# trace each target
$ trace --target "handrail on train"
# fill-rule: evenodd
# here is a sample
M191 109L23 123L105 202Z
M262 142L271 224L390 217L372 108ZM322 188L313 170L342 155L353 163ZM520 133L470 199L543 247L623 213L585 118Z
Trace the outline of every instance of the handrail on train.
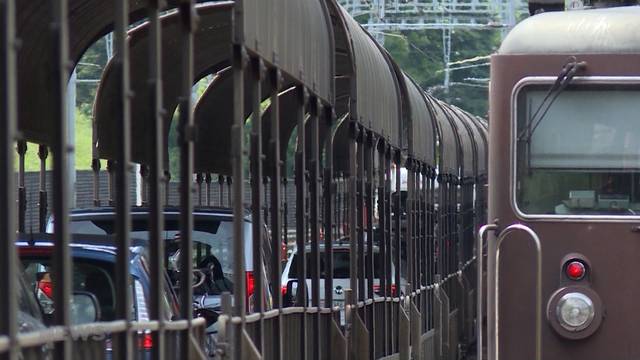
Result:
M498 305L499 301L499 262L500 248L502 243L509 234L516 231L522 231L528 234L533 241L536 248L536 314L535 329L536 337L535 350L535 360L541 360L541 346L542 298L542 256L540 240L538 236L532 229L525 225L521 224L512 224L499 233L496 244L495 263L495 295L494 303L495 321L494 325L495 333L494 338L495 344L494 349L495 352L493 360L499 360L498 340L499 334L499 309ZM482 241L481 237L485 232L479 234L479 241ZM479 347L483 345L480 342Z
M476 325L477 343L476 347L477 353L477 360L482 360L483 356L483 329L482 324L483 306L483 258L484 240L485 234L489 231L495 231L497 228L497 224L486 224L479 229L477 237L476 249L477 273L477 306Z

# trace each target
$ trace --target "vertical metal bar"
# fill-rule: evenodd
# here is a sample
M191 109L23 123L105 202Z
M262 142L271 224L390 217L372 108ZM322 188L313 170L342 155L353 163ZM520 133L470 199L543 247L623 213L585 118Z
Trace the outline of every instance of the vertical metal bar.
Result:
M113 206L114 202L114 187L115 183L114 178L114 161L110 159L111 160L107 160L106 171L107 169L108 177L108 204L109 206Z
M130 198L129 194L130 182L130 154L131 150L130 113L130 92L129 51L127 41L127 27L129 23L128 13L129 7L128 0L118 0L115 4L115 16L114 43L115 49L113 62L115 71L118 75L120 97L117 100L117 115L115 120L117 129L116 146L116 234L117 251L116 268L116 318L124 319L128 324L131 320L131 294L129 265L130 231ZM133 340L129 330L116 335L116 341L114 355L115 359L130 359L133 354ZM94 170L94 174L99 174L99 160L96 158L94 163L98 171ZM96 205L99 206L99 195L95 195ZM95 180L94 185L99 184Z
M374 159L375 155L374 142L374 135L370 131L366 140L366 156L365 160L366 172L366 197L365 206L366 212L365 216L367 233L367 256L366 267L367 287L368 299L375 299L374 286L374 268L375 264L374 259L375 255L374 248L373 216L374 208L373 192L374 174ZM375 314L376 304L372 303L369 307L368 317L367 321L369 325L369 344L370 352L369 359L375 358L377 345L375 339L377 324Z
M197 173L196 176L197 191L198 197L198 206L203 206L203 188L202 186L204 181L203 174L201 173Z
M319 100L313 96L309 102L310 121L311 131L311 163L309 164L310 172L310 205L311 257L311 264L312 306L317 308L320 307L320 253L319 249L320 235L320 175L319 116ZM314 360L319 360L321 351L320 342L320 312L318 311L313 317L312 325L313 327L313 335L312 356Z
M253 264L254 280L254 311L262 313L265 310L263 292L263 280L262 266L263 262L262 253L263 246L262 242L263 238L262 204L263 197L262 176L262 162L263 158L262 147L261 84L263 68L262 60L254 57L250 62L252 118L251 119L251 155L250 159L251 173L251 177L252 225ZM264 348L264 338L263 334L264 322L261 317L257 323L254 335L254 343L259 351L262 352ZM273 239L277 243L279 239Z
M385 144L384 155L385 187L384 191L385 203L385 219L387 230L385 234L387 252L386 261L386 278L387 288L385 289L387 297L394 297L401 293L401 288L396 284L397 294L391 293L393 279L392 278L393 274L392 269L394 249L391 236L393 230L392 217L391 179L391 150L388 144ZM394 352L394 344L396 343L394 334L396 334L394 322L393 302L388 303L387 325L388 327L388 353L391 354ZM394 272L398 272L401 270L397 267Z
M235 43L233 47L232 61L234 88L234 95L233 124L231 130L232 147L231 156L233 183L234 245L233 253L234 305L233 310L234 316L238 316L243 320L235 329L234 334L233 353L236 360L243 359L242 339L245 327L244 321L246 313L245 257L244 228L244 163L243 159L244 145L244 137L243 132L245 119L244 114L244 73L246 65L246 54L242 45ZM231 190L229 195L231 199Z
M222 207L223 206L224 192L224 175L220 174L218 175L219 193L219 201L218 206Z
M181 256L180 269L180 312L181 318L188 320L189 326L180 336L180 356L186 359L191 359L194 354L190 340L193 331L191 322L193 315L192 303L193 299L193 289L191 285L193 281L193 226L194 228L192 189L193 184L195 131L192 107L192 88L194 80L194 35L197 25L197 17L194 0L184 0L179 3L179 11L182 25L181 30L182 77L179 102L179 111L180 117L178 127L178 139L180 146L180 252ZM202 191L202 175L199 174L199 183L200 206ZM167 197L170 189L167 185ZM179 354L172 354L169 356L176 356Z
M271 265L271 275L270 279L274 308L281 311L282 305L282 295L280 289L280 271L281 267L280 250L280 243L282 239L281 195L281 171L282 167L281 163L280 144L280 117L279 113L280 105L279 101L280 79L280 72L276 68L269 71L269 78L271 102L271 108L270 151L273 157L271 165L271 182L270 189L271 195L270 202L272 246ZM282 318L280 314L272 321L273 347L272 359L278 360L282 359Z
M351 305L355 305L359 299L358 288L358 273L357 260L358 256L357 241L357 225L358 221L357 216L358 213L357 208L357 155L358 141L360 129L354 120L350 125L349 160L348 189L348 221L350 252L350 289L352 290Z
M206 202L206 206L211 206L211 195L212 190L211 187L212 181L212 177L211 173L207 172L205 176Z
M51 32L54 56L51 72L54 78L54 88L49 90L55 99L54 120L54 130L52 143L53 163L53 216L55 220L52 278L56 285L53 290L55 309L53 322L57 325L66 326L70 325L70 314L69 310L71 286L71 261L69 244L68 219L70 186L68 181L67 160L68 152L73 151L67 142L66 99L69 70L68 43L67 0L58 0L53 2L53 20L50 28ZM72 359L71 341L67 339L55 344L54 358L60 360Z
M2 73L0 87L0 138L0 203L5 204L5 209L0 217L0 236L4 239L0 243L0 293L4 294L0 299L0 334L8 336L10 343L15 344L18 329L17 320L18 307L16 294L17 280L17 265L15 245L15 224L16 216L14 204L14 160L13 145L16 138L17 116L17 56L15 4L14 0L0 1L0 46L4 54L0 58L0 64ZM13 360L18 358L18 346L11 346L8 351L0 354L0 358L4 360ZM18 147L23 146L26 153L26 143L20 142ZM24 190L23 175L20 186ZM21 173L24 173L21 164Z
M235 198L232 187L235 176L231 175L233 176L227 176L226 180L227 188L228 206L230 207L234 205Z
M401 212L402 214L401 205L401 174L402 160L400 151L395 150L396 177L395 190L395 206L396 210L394 214L395 242L395 258L396 268L394 281L396 285L396 289L400 294L401 286L401 256ZM399 344L400 324L400 310L399 306L396 310L395 319L396 330L394 339L396 340L396 344ZM410 291L410 287L406 290Z
M297 130L296 165L295 169L296 201L296 225L297 229L296 238L298 265L297 273L298 277L297 298L297 302L298 306L307 307L306 265L306 253L305 249L307 234L307 226L305 217L306 205L306 185L305 174L306 170L305 157L305 136L304 125L306 96L305 89L299 86L296 90L297 91L298 99L296 106ZM301 342L300 346L302 353L298 355L300 359L307 359L306 345L307 335L306 316L303 315L300 324L300 336Z
M92 161L91 166L93 174L93 197L94 195L93 204L95 207L99 207L101 205L100 194L100 173L101 163L98 158L93 158Z
M386 163L382 138L380 138L378 148L378 188L377 192L378 198L378 241L380 248L380 257L382 265L380 283L382 291L382 296L386 298L389 294L388 293L389 284L387 280L389 270L387 266L387 259L390 253L387 246L387 233L386 208L386 178L385 180L386 171L385 167ZM388 307L386 301L382 305L383 309L382 324L382 337L384 340L382 344L382 355L388 355L388 323L387 319Z
M26 216L27 202L25 182L25 157L27 150L27 145L26 141L18 140L16 149L19 156L18 193L18 231L24 233L26 229ZM7 109L8 106L14 106L6 104L11 101L15 101L11 98L4 100L6 112L8 115L12 110ZM15 79L9 81L9 76L5 77L7 83L6 87L7 89L11 87L10 81L15 81ZM10 34L11 40L6 40L8 44L16 40L12 37L15 36ZM14 49L7 49L7 56L15 56L12 54L8 55L10 51L14 51ZM9 5L6 5L7 11L12 11ZM7 121L12 121L7 114ZM15 117L15 114L10 115ZM15 133L15 126L13 130Z
M324 183L323 196L325 198L324 207L324 287L325 293L324 295L325 307L333 307L333 253L332 249L333 227L333 202L335 198L335 191L333 175L333 137L330 135L326 135L325 142L325 162L323 179ZM326 128L330 130L335 118L335 114L332 108L325 108L324 114L325 116ZM329 349L332 349L331 322L329 322L326 328L325 336L327 340L326 348L327 354L330 354Z
M415 287L415 280L413 270L414 270L413 261L413 257L414 217L414 202L415 192L414 161L410 159L406 163L407 177L407 186L406 215L407 219L406 232L406 239L405 243L406 249L407 275L407 279L409 283L409 287L406 292L410 294ZM402 212L398 206L398 212ZM400 179L396 180L400 182Z
M357 246L358 250L357 257L357 267L358 287L356 300L360 301L364 301L366 297L365 288L366 288L365 271L364 226L364 210L365 204L364 199L365 177L364 171L365 153L365 144L366 130L359 131L357 150L357 169L356 174L357 188L356 192L357 196L357 204L356 208L357 220L355 224L357 227Z
M46 184L46 163L49 153L48 149L46 145L39 145L38 150L38 154L40 162L39 177L39 207L38 226L39 232L45 232L47 218L48 206Z
M139 171L141 179L141 206L148 206L148 182L149 170L148 165L144 164L141 164L140 167Z
M152 358L160 360L165 358L165 338L163 328L163 312L161 311L164 280L163 274L165 253L164 249L163 222L163 211L162 190L164 145L163 141L162 88L161 39L161 26L159 17L160 1L156 0L148 0L147 13L150 22L149 51L149 70L148 89L151 99L150 103L152 118L149 130L151 137L149 144L150 161L149 166L149 204L150 209L149 218L150 230L151 284L150 319L159 321L161 325L158 331L153 334Z

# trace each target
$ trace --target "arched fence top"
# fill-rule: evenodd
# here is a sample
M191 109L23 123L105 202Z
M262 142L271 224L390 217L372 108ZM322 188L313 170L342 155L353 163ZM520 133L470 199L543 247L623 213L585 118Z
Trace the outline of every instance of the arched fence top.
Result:
M340 86L336 93L341 96L348 88L350 99L350 104L348 108L351 113L351 117L361 125L383 138L391 145L397 148L402 148L402 141L400 133L401 125L401 96L397 78L395 77L391 60L386 53L356 21L348 15L344 9L336 5L332 10L336 40L336 63L337 75L351 78L349 83Z
M288 77L293 79L302 84L327 103L333 104L334 91L333 86L334 62L333 53L334 49L332 28L325 2L318 0L241 0L244 44L246 49L258 55L264 60L279 68Z
M435 118L438 132L439 148L439 170L440 174L444 174L458 176L459 162L459 155L458 140L456 131L448 117L447 111L443 104L438 100L425 93L426 98Z
M130 63L130 85L134 95L131 102L132 126L132 138L137 139L132 145L132 161L146 164L153 154L149 154L149 142L152 135L148 133L149 124L153 120L150 105L151 96L147 82L148 74L149 23L147 22L129 31ZM231 19L233 3L229 2L202 4L196 7L200 19L198 28L194 35L194 83L208 74L215 73L229 66L231 41ZM172 118L179 101L181 72L175 70L180 68L180 57L175 55L180 52L181 20L178 13L170 13L161 18L163 43L161 60L163 81L162 85L163 105L165 112L164 139L167 140ZM99 157L107 159L115 158L116 125L113 121L116 101L121 97L118 76L109 62L104 72L96 96L94 108L94 119L96 123ZM165 159L169 159L166 152Z
M53 88L52 66L55 62L51 39L47 36L52 18L51 2L31 1L16 1L16 8L18 37L23 45L18 52L18 93L19 129L24 140L37 143L50 145L53 132L51 108L55 107L55 101L48 92L41 90ZM69 56L71 64L75 67L87 49L98 40L113 30L115 11L115 2L102 0L68 0ZM134 23L145 18L148 0L129 0L129 22ZM166 9L176 8L178 0L168 0Z
M452 121L460 140L460 150L462 156L460 160L460 173L463 178L474 178L476 174L475 161L476 153L472 130L467 126L465 117L467 115L461 110L454 106L446 105Z
M471 135L473 141L474 149L474 173L473 175L476 179L480 174L480 170L482 158L487 154L484 148L484 140L483 135L479 127L477 126L476 121L474 116L456 107L457 111L461 114L461 118L466 126Z
M478 176L486 176L488 169L488 130L484 121L486 121L479 117L472 117L471 121L475 128L477 129L480 136L478 139Z
M53 70L51 66L55 64L52 40L49 36L49 27L52 20L52 2L30 1L16 1L17 33L23 45L18 52L18 126L23 139L32 142L50 145L52 141L53 127L53 113L50 109L54 108L56 101L46 89L51 89L54 85L54 78L51 74ZM69 58L74 66L78 63L82 55L91 44L112 30L114 19L114 5L113 1L95 0L70 0L68 5L69 47ZM146 4L145 0L130 0L130 20L135 21L141 19Z
M404 103L408 106L408 114L405 114L405 118L409 120L406 125L409 155L417 160L433 167L436 166L435 152L436 139L433 119L429 110L422 91L414 80L404 73L402 73L402 79L401 83L406 90L405 96L406 100Z

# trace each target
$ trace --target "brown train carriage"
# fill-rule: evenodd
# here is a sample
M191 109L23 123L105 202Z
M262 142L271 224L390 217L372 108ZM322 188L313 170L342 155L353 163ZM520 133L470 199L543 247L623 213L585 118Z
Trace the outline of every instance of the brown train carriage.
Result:
M491 62L488 220L491 224L484 229L488 235L488 308L487 351L489 359L640 359L640 314L638 307L640 284L635 275L640 249L640 99L640 7L615 8L543 13L530 17L512 30ZM535 239L537 235L541 251L541 302L536 301L537 265Z

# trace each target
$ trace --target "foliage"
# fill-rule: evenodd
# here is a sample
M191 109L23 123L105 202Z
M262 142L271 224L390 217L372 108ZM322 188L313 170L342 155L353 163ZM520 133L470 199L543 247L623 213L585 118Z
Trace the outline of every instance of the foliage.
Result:
M421 87L436 97L450 103L479 116L486 116L488 109L488 95L487 82L478 82L469 79L489 79L489 65L484 65L451 71L449 92L445 91L443 84L444 80L443 35L441 30L422 30L420 31L407 31L390 33L385 35L385 47L402 69L415 79ZM494 52L500 43L500 32L493 30L452 30L450 63L481 56L487 56ZM449 66L453 68L488 63L488 59L482 59L478 61Z

